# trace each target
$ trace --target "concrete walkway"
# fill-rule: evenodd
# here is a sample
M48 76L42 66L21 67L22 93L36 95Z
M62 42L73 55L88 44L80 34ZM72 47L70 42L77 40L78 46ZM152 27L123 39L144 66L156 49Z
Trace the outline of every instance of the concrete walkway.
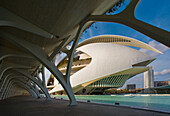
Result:
M28 96L19 96L15 97L9 98L8 99L0 101L0 116L166 116L170 115L170 114L166 113L157 112L145 111L146 110L135 109L124 107L110 105L106 105L87 103L78 103L78 105L76 106L68 106L68 101L52 99L51 101L47 101L44 99L38 99Z

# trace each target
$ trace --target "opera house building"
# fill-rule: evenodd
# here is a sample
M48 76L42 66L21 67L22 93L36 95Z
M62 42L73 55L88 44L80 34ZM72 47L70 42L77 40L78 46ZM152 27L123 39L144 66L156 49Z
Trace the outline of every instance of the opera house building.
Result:
M70 82L74 93L79 94L87 94L98 93L102 92L107 89L112 88L118 88L123 86L126 81L136 75L144 72L148 70L150 68L146 66L151 63L155 58L147 54L142 52L139 50L141 48L149 50L156 52L161 53L161 52L145 43L142 42L135 39L123 36L113 35L99 35L101 36L96 36L83 41L79 44L78 44L74 57L71 70ZM56 93L60 94L64 93L64 90L59 82L55 79L53 75L51 75L47 82L47 87L50 91L48 92L52 94ZM66 73L68 59L66 57L62 57L64 58L58 63L58 67L61 72L62 72L64 76ZM139 48L137 49L133 49L135 48Z

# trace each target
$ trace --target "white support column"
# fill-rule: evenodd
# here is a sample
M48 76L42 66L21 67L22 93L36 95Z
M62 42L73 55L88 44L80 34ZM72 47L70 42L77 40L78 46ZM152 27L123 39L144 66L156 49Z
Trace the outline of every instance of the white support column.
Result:
M14 77L17 79L15 80L18 80L29 86L36 94L38 99L39 97L40 99L40 94L35 84L33 85L31 85L30 80L28 82L24 80L21 78Z
M36 77L37 80L42 83L42 80L40 79L39 75L39 71L37 69L36 75L33 77ZM42 84L42 85L43 85L44 84Z
M39 91L35 84L34 85L32 89L35 90L36 95L37 93L37 98L41 98Z
M31 75L28 71L20 69L13 69L16 71L27 77L39 86L46 96L47 98L47 100L51 100L51 98L49 94L47 89L45 88L47 87L43 87L41 82L36 79L33 77Z
M70 76L72 64L75 50L79 41L81 35L86 27L87 25L88 27L88 23L85 22L85 23L80 24L80 26L78 30L75 38L73 44L71 48L67 53L67 55L69 59L66 72L66 81L69 85L70 83Z
M18 46L19 46L23 49L24 49L31 54L40 62L56 77L63 87L67 94L70 100L70 105L76 105L77 103L72 89L69 83L68 85L65 80L63 75L52 62L47 59L47 56L42 49L38 46L28 42L29 41L26 41L15 36L5 32L0 32L0 35L2 38L7 40Z
M31 87L31 88L36 94L38 99L39 97L40 99L40 94L35 84L32 86L28 80L28 82L24 81L20 78L18 78L16 79L21 81L30 87Z
M23 30L39 35L46 38L55 38L54 36L46 31L45 31L37 26L32 24L33 23L31 23L16 15L5 9L1 7L0 8L0 26L8 26L17 28Z

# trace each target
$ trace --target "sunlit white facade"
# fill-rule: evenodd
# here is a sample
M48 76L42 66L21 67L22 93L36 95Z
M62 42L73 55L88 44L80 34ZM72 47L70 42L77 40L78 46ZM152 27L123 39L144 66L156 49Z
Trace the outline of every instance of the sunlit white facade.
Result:
M149 68L145 66L147 65L155 59L151 56L140 51L127 46L133 46L150 50L160 53L162 53L161 52L150 46L144 43L134 39L128 37L112 35L101 35L103 36L98 36L88 39L84 41L78 45L77 51L81 51L81 54L79 54L79 60L90 58L91 58L91 62L87 65L81 69L75 72L72 75L70 79L72 88L73 88L74 93L89 93L99 90L97 91L102 91L109 88L115 88L122 87L125 82L130 78L138 74L147 71ZM63 89L59 83L56 83L55 87L50 91L50 93L59 92L63 91ZM73 66L72 69L76 67L81 67L81 63L79 66Z

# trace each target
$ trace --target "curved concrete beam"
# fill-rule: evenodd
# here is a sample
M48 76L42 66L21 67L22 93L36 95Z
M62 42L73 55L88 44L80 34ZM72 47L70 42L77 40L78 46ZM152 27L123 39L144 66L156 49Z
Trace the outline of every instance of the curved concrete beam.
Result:
M43 87L42 83L37 80L33 77L32 77L30 73L29 75L29 72L25 70L20 70L22 69L18 70L20 69L14 69L14 70L27 77L39 86L46 96L47 98L47 100L51 100L51 98L49 94L47 89L45 88L47 87Z
M36 94L37 98L40 98L39 90L38 92L36 85L35 87L35 84L31 85L32 84L28 81L27 83L26 79L25 81L22 75L15 75L17 74L13 75L15 74L8 76L7 80L4 80L5 86L3 87L2 85L3 89L2 93L1 98L3 94L4 95L6 91L6 90L8 87L9 86L8 83L13 79L20 81L23 83L25 84L23 85L26 85L30 87L32 90L33 88L33 90ZM33 80L33 82L34 82L34 81Z
M2 93L3 93L7 85L4 84L6 84L8 82L9 78L12 78L17 77L15 76L19 77L18 76L22 78L25 77L23 75L19 75L17 76L16 73L10 73L12 74L8 74L6 78L2 81L1 89ZM45 87L42 86L41 83L31 76L29 76L27 75L26 77L33 81L35 83L39 86L46 96L49 101L51 99L48 93L48 92ZM40 97L38 94L40 92L37 92L38 98L39 97ZM4 85L5 85L5 87L3 87ZM16 68L16 70L17 70L17 69ZM23 70L22 69L22 71L23 71ZM19 71L19 73L20 73L20 72ZM21 74L22 74L22 73L21 72Z
M8 33L0 31L0 35L2 38L7 40L18 46L19 46L23 49L24 49L29 53L31 54L40 62L52 73L61 84L65 90L67 94L70 99L70 105L76 105L77 103L75 99L75 97L72 89L69 83L68 85L66 81L65 82L65 77L63 75L52 62L47 59L47 56L42 49L38 46L22 39Z
M41 70L42 78L42 83L44 87L46 87L45 82L45 67L43 65Z
M18 28L22 30L24 30L38 35L42 36L46 38L54 38L54 36L46 31L45 31L42 29L36 26L20 17L1 7L0 8L0 26L8 26Z
M2 84L5 86L1 86L1 98L3 98L3 97L6 93L8 87L9 89L9 84L11 80L12 79L17 78L11 74L7 77L6 76L6 80L5 78L3 82L4 83L6 84ZM21 77L21 75L16 76L19 77ZM22 76L22 78L23 78L23 77Z
M6 95L9 93L9 89L10 90L13 83L13 81L9 81L11 82L7 83L7 87L3 93L2 93L0 97L1 99L5 99L9 96Z
M31 84L28 80L28 82L22 79L23 78L18 78L17 76L12 78L16 78L14 79L20 81L24 84L25 86L25 84L33 90L36 94L37 98L40 98L40 94L36 86L34 85L36 84L32 85Z
M9 86L9 88L7 88L6 92L4 93L6 94L4 94L2 99L5 99L11 96L15 96L16 95L15 91L17 90L13 89L15 86L13 83L17 82L16 81L16 79L15 82L11 82ZM36 97L36 95L34 91L28 88L30 87L27 87L27 85L22 84L22 82L17 81L19 84L20 82L20 85L23 85L23 88L27 88L26 90L34 97Z
M35 91L34 92L31 88L30 90L30 87L17 80L13 79L15 80L9 82L8 85L8 87L2 97L2 99L4 99L8 97L8 94L11 92L8 90L13 90L11 88L14 82L16 82L20 84L21 85L23 86L21 87L27 88L27 91L31 94L32 94L33 97L37 97Z
M15 93L17 92L16 91L12 91L11 88L15 88L16 86L20 86L21 87L30 93L31 96L36 97L36 95L32 90L28 90L28 88L24 86L23 86L18 82L14 82L10 84L13 84L9 86L11 87L7 90L9 90L6 94L3 99L5 99L11 96L19 95Z
M1 63L0 68L0 81L2 79L4 72L10 69L19 68L23 69L27 69L32 68L30 66L26 66L12 63L6 62L5 61L5 60Z
M11 72L7 73L5 76L4 74L4 79L3 77L0 83L0 92L3 91L3 87L5 84L5 83L10 75L13 75L13 72Z
M135 18L134 13L136 8L140 1L141 0L131 0L131 2L125 10L118 14L114 15L92 15L88 17L87 18L84 22L93 21L110 22L119 23L125 25L134 29L137 31L142 33L147 36L160 42L169 47L170 47L170 41L169 36L170 38L170 32L164 30L149 24Z
M2 60L7 57L20 57L33 59L33 57L25 53L17 51L14 50L9 48L0 46L0 60Z
M36 93L31 89L28 89L30 88L23 86L25 85L21 83L17 83L16 81L16 85L20 86L27 90L30 94L31 96L36 97ZM15 84L15 83L14 82L14 84Z

